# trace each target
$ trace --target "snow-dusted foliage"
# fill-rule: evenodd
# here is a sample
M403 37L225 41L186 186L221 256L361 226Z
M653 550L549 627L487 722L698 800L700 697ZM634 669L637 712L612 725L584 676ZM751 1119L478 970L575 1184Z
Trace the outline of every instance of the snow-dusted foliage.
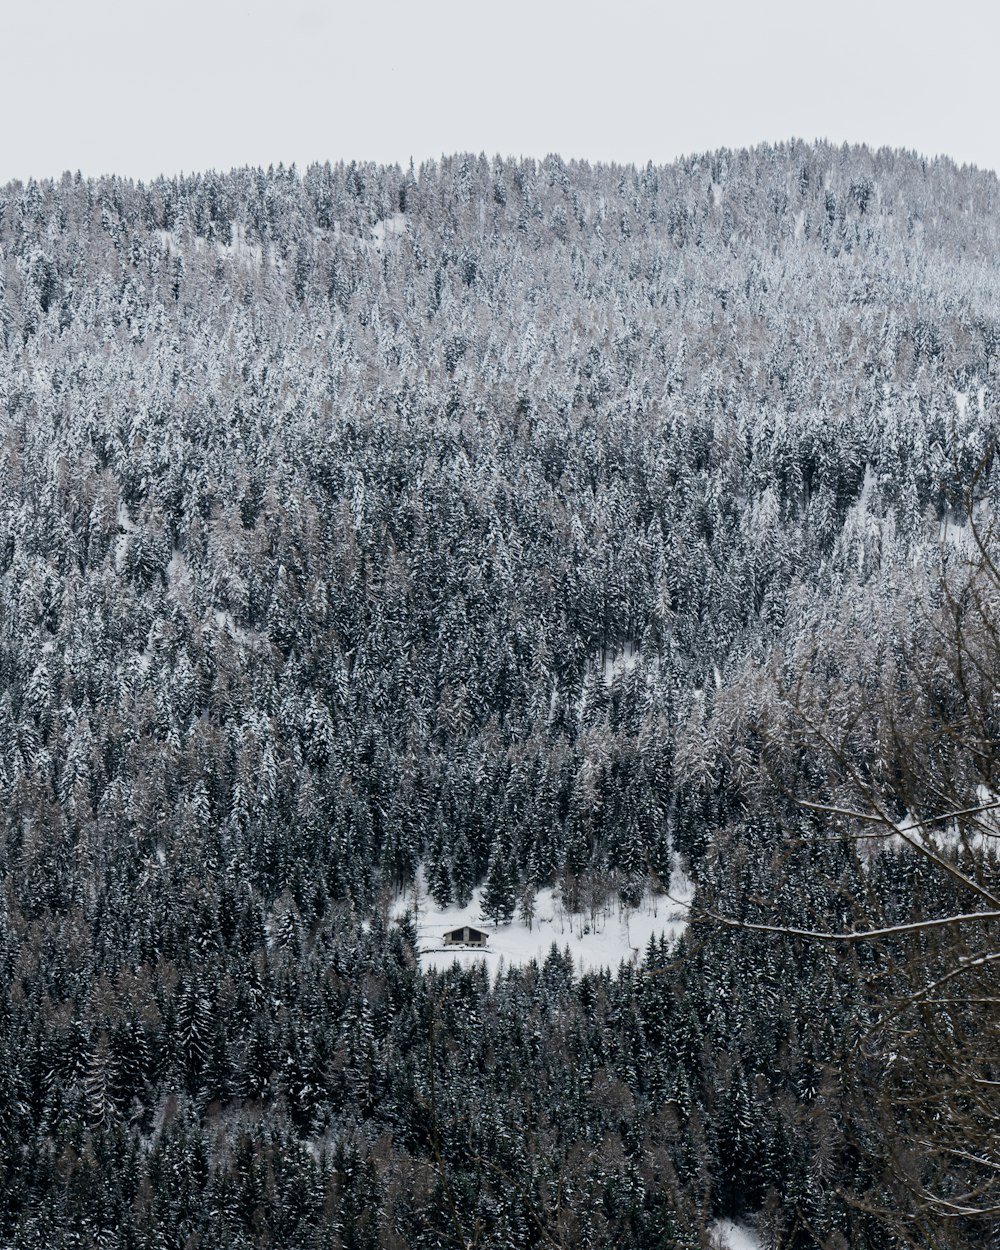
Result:
M410 170L362 165L209 174L148 184L73 178L0 190L0 1245L37 1246L688 1246L759 1211L762 1245L862 1245L872 1223L843 1197L877 1185L846 1140L828 1065L857 1019L854 986L832 952L681 921L689 879L711 905L802 909L875 887L847 851L826 845L773 872L773 850L788 833L780 803L754 805L769 783L755 734L773 656L834 664L837 637L889 636L941 554L967 549L966 487L978 466L979 507L995 508L996 385L1000 342L1000 189L994 176L900 153L792 144L641 169L458 156ZM405 915L416 883L434 923L488 920L495 956L431 958L423 918Z

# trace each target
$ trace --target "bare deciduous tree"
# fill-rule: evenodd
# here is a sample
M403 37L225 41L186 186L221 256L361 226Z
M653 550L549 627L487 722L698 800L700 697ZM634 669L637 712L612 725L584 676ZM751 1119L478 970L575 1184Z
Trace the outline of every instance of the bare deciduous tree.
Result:
M1000 575L992 526L976 521L963 528L960 543L950 542L938 571L913 572L865 591L775 661L769 682L734 690L716 715L731 718L730 741L756 737L765 767L754 784L752 760L731 757L760 795L775 788L809 819L809 831L787 841L835 839L847 848L855 869L836 916L821 911L808 924L791 924L778 911L759 921L706 909L707 920L814 941L864 947L864 1019L838 1073L846 1111L844 1139L866 1159L867 1189L843 1195L906 1246L966 1247L996 1244L1000 1222L1000 685ZM977 517L972 489L968 516Z

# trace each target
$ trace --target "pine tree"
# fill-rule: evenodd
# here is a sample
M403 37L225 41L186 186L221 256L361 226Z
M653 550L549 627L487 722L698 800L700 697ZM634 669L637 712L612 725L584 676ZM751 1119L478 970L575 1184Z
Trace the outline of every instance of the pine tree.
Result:
M92 1125L99 1127L109 1124L115 1113L112 1092L114 1076L107 1032L102 1032L92 1046L87 1057L82 1079L84 1101L87 1117Z
M426 878L428 891L438 908L443 910L451 904L453 895L453 887L446 846L446 831L442 814L439 809L434 832Z
M532 928L535 911L535 904L538 887L537 880L537 870L533 851L529 856L528 861L518 895L518 908L521 920L528 924L529 932Z
M482 897L483 913L496 925L508 925L513 918L516 901L516 879L511 857L499 838L494 841L491 851L487 876Z
M472 854L464 832L460 832L456 842L452 862L452 879L454 887L454 898L456 906L460 908L467 907L472 897L475 884Z

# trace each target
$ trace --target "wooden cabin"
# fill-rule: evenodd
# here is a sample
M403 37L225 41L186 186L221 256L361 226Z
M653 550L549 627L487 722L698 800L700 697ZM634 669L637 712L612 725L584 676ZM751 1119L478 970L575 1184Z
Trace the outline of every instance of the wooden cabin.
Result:
M485 947L488 940L487 933L467 925L445 932L444 939L445 945L462 945L476 947Z

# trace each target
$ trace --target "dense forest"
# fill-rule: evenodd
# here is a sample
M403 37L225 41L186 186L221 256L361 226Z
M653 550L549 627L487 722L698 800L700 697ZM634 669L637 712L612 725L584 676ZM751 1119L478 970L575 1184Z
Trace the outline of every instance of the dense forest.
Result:
M694 1250L719 1216L751 1221L769 1249L998 1245L996 1226L957 1209L930 1234L920 1158L897 1159L870 1104L888 1078L868 1039L883 1004L947 965L948 952L921 938L920 956L722 924L711 917L830 931L961 907L959 882L902 845L864 856L808 795L832 795L829 761L802 741L789 702L828 710L853 664L852 699L934 686L933 725L959 723L964 695L913 658L939 654L933 612L954 606L946 572L966 561L973 521L995 512L1000 481L992 460L1000 367L1000 190L995 175L898 152L794 143L640 168L457 156L416 168L314 165L135 182L72 177L0 188L0 1245L26 1250L72 1247L154 1248L575 1247ZM659 891L678 863L697 885L697 909L679 945L653 940L639 962L581 976L563 951L492 978L481 966L421 971L412 919L391 906L419 872L437 902L466 904L477 886L558 887L569 909ZM992 742L949 793L974 794L992 769ZM920 759L925 778L961 771L951 747ZM904 765L882 757L865 775L892 788ZM976 880L997 874L979 845Z

